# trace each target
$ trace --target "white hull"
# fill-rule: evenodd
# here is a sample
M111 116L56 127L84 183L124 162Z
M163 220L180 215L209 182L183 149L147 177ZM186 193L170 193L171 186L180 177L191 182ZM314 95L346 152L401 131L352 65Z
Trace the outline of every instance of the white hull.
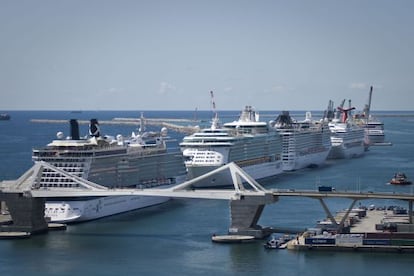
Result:
M384 143L385 141L385 137L384 133L367 132L368 138L368 142L370 145L374 145L380 143Z
M256 180L274 176L283 173L282 164L280 160L275 162L270 162L249 166L245 166L241 168L248 173L252 177ZM216 174L213 176L197 182L194 186L200 188L224 187L232 185L232 181L230 173L228 171L224 171L224 172ZM187 167L190 178L193 178L204 174L219 167L217 166L191 166Z
M313 120L310 112L306 112L306 119L303 121L297 121L292 119L286 110L279 115L274 124L274 126L280 134L282 138L283 151L281 156L283 163L283 171L293 171L309 167L316 167L324 164L328 155L331 145L330 134L327 122L325 121L317 121Z
M86 221L98 219L104 217L122 213L163 203L170 199L166 197L132 196L111 196L107 197L103 197L94 199L74 201L70 200L58 202L48 201L45 204L45 216L49 218L51 222L70 223Z
M329 153L329 148L328 150L316 153L299 156L288 161L284 161L283 164L283 170L286 171L292 171L301 169L313 166L319 166L324 164L326 160Z
M365 152L365 148L363 144L361 142L361 145L352 147L346 148L342 145L332 146L331 150L328 156L328 159L345 159L354 158L362 156Z
M364 128L354 125L346 123L330 123L332 134L331 139L332 147L327 159L345 159L358 157L363 155L366 149L366 139L365 132Z
M171 199L167 197L147 196L109 196L107 197L89 198L83 200L79 198L59 201L51 198L47 199L45 205L45 217L49 218L51 222L72 223L93 220L122 213L161 204L166 202ZM185 175L176 179L176 185L185 182ZM165 188L173 187L173 185L166 185Z

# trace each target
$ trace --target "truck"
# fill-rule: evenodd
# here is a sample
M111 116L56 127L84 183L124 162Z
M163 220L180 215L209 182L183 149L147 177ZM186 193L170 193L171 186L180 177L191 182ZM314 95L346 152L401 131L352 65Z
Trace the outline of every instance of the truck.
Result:
M330 192L335 191L335 188L331 186L319 186L318 189L319 192Z

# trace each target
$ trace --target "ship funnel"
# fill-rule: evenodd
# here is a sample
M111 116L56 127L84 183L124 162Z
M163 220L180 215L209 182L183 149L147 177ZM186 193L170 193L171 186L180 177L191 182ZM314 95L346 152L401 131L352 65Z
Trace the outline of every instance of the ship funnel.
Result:
M99 124L97 120L98 119L91 119L90 122L89 128L89 132L90 136L95 137L100 137L100 131Z
M70 122L70 131L71 139L74 140L78 140L80 139L79 132L79 125L77 120L75 119L71 119Z
M310 111L309 111L305 113L305 121L311 121L312 119L312 115Z
M282 111L282 114L278 115L278 117L276 119L276 125L281 128L290 128L293 123L292 119L289 113L289 111Z

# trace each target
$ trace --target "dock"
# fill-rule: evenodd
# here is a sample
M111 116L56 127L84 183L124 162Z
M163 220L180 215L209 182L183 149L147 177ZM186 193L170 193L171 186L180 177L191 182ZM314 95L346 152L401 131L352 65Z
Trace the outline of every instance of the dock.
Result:
M350 228L350 232L353 233L359 233L376 232L380 232L376 229L375 225L380 224L383 219L388 215L392 215L392 211L382 210L368 210L365 217L361 219ZM408 220L408 216L406 216L407 218Z
M29 231L7 231L7 227L6 230L2 231L0 231L0 239L17 239L28 238L32 236L31 232ZM0 226L4 226L6 227L12 224L13 223L11 215L4 212L0 214ZM48 223L47 225L48 231L53 231L64 230L68 229L66 224L54 223Z
M350 251L373 252L396 252L400 253L405 252L410 253L414 253L414 234L412 224L409 224L409 214L403 215L395 214L392 210L382 209L377 209L373 210L367 210L366 215L360 219L350 227L349 233L345 234L338 234L324 231L323 233L311 233L314 229L304 233L297 238L289 242L287 248L293 250L313 250L336 251ZM392 231L384 229L381 227L388 223L394 223L397 227Z

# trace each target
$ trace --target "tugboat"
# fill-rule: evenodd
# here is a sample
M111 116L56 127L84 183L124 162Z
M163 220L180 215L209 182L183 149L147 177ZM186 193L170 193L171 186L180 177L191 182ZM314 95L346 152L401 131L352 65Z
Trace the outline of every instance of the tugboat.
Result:
M406 177L405 173L399 172L397 173L395 173L394 177L391 179L389 183L391 184L398 185L407 185L412 183L412 182L408 180L407 175Z

